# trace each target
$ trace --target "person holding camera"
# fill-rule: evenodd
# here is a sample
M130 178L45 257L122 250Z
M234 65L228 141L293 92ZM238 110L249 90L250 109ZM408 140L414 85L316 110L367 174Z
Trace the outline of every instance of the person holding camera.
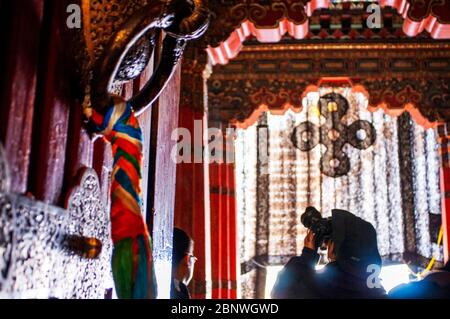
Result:
M337 209L333 210L331 218L322 218L320 213L313 207L308 207L302 217L302 222L308 229L304 242L302 256L294 257L288 262L280 273L271 294L273 299L341 299L384 298L386 294L380 283L378 276L381 269L381 258L378 251L376 233L374 227L369 223L354 215L349 212ZM325 246L328 250L327 254L329 262L322 270L316 271L315 267L320 259L317 249Z

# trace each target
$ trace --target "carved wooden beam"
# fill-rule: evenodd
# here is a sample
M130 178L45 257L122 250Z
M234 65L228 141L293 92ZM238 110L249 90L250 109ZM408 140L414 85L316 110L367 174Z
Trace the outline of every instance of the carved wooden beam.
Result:
M378 3L381 7L382 21L386 18L387 23L392 15L401 20L400 25L383 26L381 32L367 28L360 30L354 30L346 35L343 26L329 35L327 27L321 28L320 37L329 39L333 38L338 39L342 37L349 39L359 38L370 39L374 37L387 38L397 38L422 36L422 31L426 30L433 39L450 39L450 0L390 0L350 2L341 2L335 3L328 0L304 0L300 1L284 0L261 1L257 0L240 1L236 0L220 0L208 3L212 14L211 26L201 41L201 45L207 49L213 64L219 63L225 64L231 59L235 58L243 46L243 42L252 37L261 42L279 42L286 33L291 37L298 40L313 37L309 24L317 24L320 13L314 11L321 11L327 16L328 24L337 23L346 19L351 15L355 15L355 21L349 23L351 30L357 25L364 26L371 11L367 12L367 6ZM393 28L395 32L390 34Z
M274 113L282 113L288 108L301 109L303 97L310 91L321 85L346 85L362 92L367 96L371 108L383 107L386 112L397 115L406 110L410 111L418 122L426 126L432 126L439 122L444 122L450 120L450 88L449 84L450 64L450 44L444 43L385 44L381 43L353 44L283 44L247 46L236 59L225 66L215 66L211 77L208 82L210 119L227 123L231 123L244 127L252 123L262 111L269 110Z
M403 27L403 31L410 36L415 36L424 30L430 33L433 38L442 39L450 39L450 1L446 0L380 0L379 2L381 6L391 6L397 9L398 13L402 15L405 19Z

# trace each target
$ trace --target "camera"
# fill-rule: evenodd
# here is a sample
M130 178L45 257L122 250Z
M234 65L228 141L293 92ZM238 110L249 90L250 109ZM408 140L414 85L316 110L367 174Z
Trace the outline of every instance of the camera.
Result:
M305 211L301 217L301 222L304 226L312 231L315 235L315 247L322 248L322 245L331 239L332 233L332 217L327 218L323 218L320 212L316 208L312 207L307 207Z

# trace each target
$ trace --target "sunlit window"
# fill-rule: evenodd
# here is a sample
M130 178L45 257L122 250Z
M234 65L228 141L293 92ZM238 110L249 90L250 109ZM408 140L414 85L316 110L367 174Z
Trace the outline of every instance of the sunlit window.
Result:
M410 282L410 272L408 266L404 264L399 264L397 265L390 265L382 267L380 275L381 282L386 292L389 292L392 288L396 287L401 284L408 283Z

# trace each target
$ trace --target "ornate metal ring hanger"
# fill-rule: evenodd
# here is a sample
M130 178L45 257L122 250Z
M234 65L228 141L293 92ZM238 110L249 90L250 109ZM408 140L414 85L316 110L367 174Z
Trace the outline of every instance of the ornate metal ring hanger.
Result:
M89 58L88 71L91 75L89 92L92 107L101 113L109 104L114 84L131 80L139 76L149 62L152 52L155 47L158 30L163 30L166 34L163 44L160 62L148 83L133 97L129 101L137 114L142 112L157 99L171 77L188 41L200 37L206 30L209 24L209 13L204 0L195 0L141 1L133 0L127 1L111 0L107 1L83 0L84 24L84 35Z

